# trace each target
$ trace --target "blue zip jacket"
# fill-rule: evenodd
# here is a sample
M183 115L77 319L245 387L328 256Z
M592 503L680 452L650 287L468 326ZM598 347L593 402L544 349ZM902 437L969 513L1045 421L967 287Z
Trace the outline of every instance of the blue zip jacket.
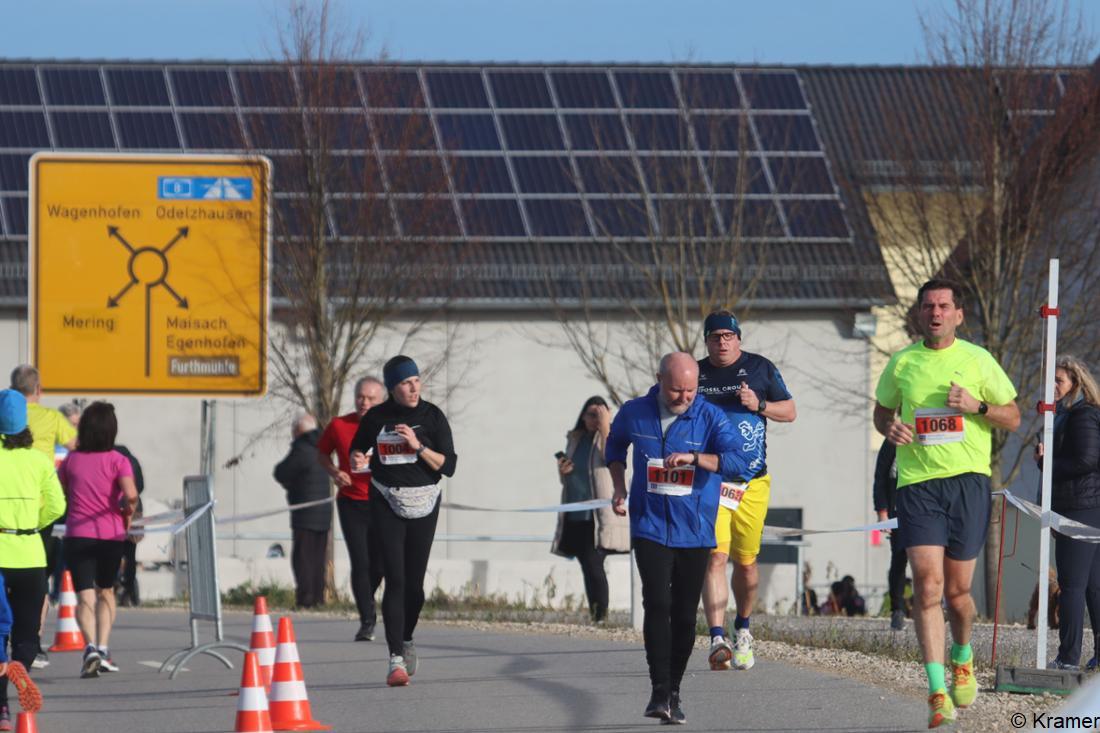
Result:
M625 466L628 446L633 445L632 477L629 492L629 510L632 537L650 540L669 547L716 547L715 526L722 476L734 481L742 475L752 475L748 465L759 458L759 448L747 453L733 426L722 410L698 395L688 410L673 421L666 433L662 434L658 396L659 386L654 386L645 396L628 401L614 418L606 444L605 457L607 463L620 462ZM662 459L673 453L694 451L718 455L720 472L716 474L697 467L689 495L679 496L651 493L647 489L647 462L650 458Z
M12 613L7 598L6 587L3 574L0 572L0 663L6 663L9 659L7 653L7 642L10 634L12 623Z

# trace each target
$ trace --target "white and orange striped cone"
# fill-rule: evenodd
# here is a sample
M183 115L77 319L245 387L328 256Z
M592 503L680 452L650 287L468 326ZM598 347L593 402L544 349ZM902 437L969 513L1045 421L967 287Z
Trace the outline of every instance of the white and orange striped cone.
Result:
M301 731L330 730L331 727L313 720L292 624L290 617L283 617L279 619L278 632L278 639L272 684L270 690L269 710L274 729L278 731Z
M274 632L264 596L256 596L254 603L254 611L250 643L250 651L256 653L259 666L265 690L270 689L273 667L276 653Z
M234 733L273 733L266 694L264 688L257 656L254 652L247 652L244 657Z
M17 716L16 733L38 733L35 713L29 712L19 712Z
M77 623L76 617L77 599L70 572L67 570L63 573L61 589L59 596L58 621L53 645L49 647L49 652L60 652L83 651L85 647L85 639Z

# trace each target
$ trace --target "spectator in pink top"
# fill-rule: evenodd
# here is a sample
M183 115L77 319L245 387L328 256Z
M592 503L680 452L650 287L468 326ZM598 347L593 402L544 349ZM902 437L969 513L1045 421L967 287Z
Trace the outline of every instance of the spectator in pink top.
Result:
M76 448L68 454L58 470L69 506L63 549L66 563L71 572L78 597L77 622L87 642L83 657L81 677L98 677L100 671L117 672L118 668L111 659L108 645L115 614L114 584L125 549L130 520L139 501L130 461L114 449L118 426L113 406L105 402L95 402L84 411L79 422Z

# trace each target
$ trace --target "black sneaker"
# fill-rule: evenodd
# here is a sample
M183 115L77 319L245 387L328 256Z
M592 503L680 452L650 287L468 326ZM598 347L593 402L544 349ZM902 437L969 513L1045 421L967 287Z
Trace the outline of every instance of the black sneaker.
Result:
M905 612L900 609L892 611L891 618L891 623L890 625L892 630L903 630L905 627Z
M373 641L375 638L375 622L370 622L368 623L361 623L360 627L356 634L355 633L354 641Z
M671 720L670 701L670 696L668 692L663 689L658 687L654 687L650 700L644 712L644 717L656 718L665 721Z
M90 646L85 649L82 662L81 678L91 678L98 677L102 660L100 653L95 647Z
M682 708L680 694L679 692L671 692L669 700L670 718L662 722L666 724L684 724L686 721L686 717Z

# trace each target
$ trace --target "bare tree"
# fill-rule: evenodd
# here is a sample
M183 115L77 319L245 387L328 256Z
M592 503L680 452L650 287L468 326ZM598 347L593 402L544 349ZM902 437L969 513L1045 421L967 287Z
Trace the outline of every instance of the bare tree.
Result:
M303 1L290 4L279 37L282 60L274 65L237 72L242 95L279 110L245 112L246 149L274 160L274 242L271 269L275 324L270 337L273 395L327 423L338 414L348 382L364 371L368 352L400 324L399 341L405 343L423 329L447 297L449 267L456 256L452 241L459 234L446 172L447 160L440 154L423 101L416 72L387 64L385 57L363 65L364 34L337 17L329 0ZM326 596L333 592L331 532ZM445 343L454 341L449 329Z
M923 17L930 67L911 72L924 77L921 95L890 109L885 102L880 110L882 150L864 149L862 168L852 176L853 187L862 193L901 298L893 319L914 334L911 308L919 284L936 274L962 283L966 294L964 336L988 349L1017 386L1022 404L1035 404L1041 384L1041 322L1037 310L1046 300L1048 258L1061 258L1063 301L1059 343L1090 361L1100 356L1092 311L1100 296L1100 283L1094 276L1100 261L1096 240L1100 194L1092 164L1097 157L1097 90L1085 67L1095 46L1079 15L1071 13L1068 4L1047 0L954 0L945 14ZM1032 441L1012 442L999 430L993 437L993 484L998 490L1011 484L1032 452ZM985 554L987 612L992 616L999 554L999 506L995 506ZM1037 427L1034 414L1021 430L1025 435ZM886 348L891 351L899 345L895 334Z

